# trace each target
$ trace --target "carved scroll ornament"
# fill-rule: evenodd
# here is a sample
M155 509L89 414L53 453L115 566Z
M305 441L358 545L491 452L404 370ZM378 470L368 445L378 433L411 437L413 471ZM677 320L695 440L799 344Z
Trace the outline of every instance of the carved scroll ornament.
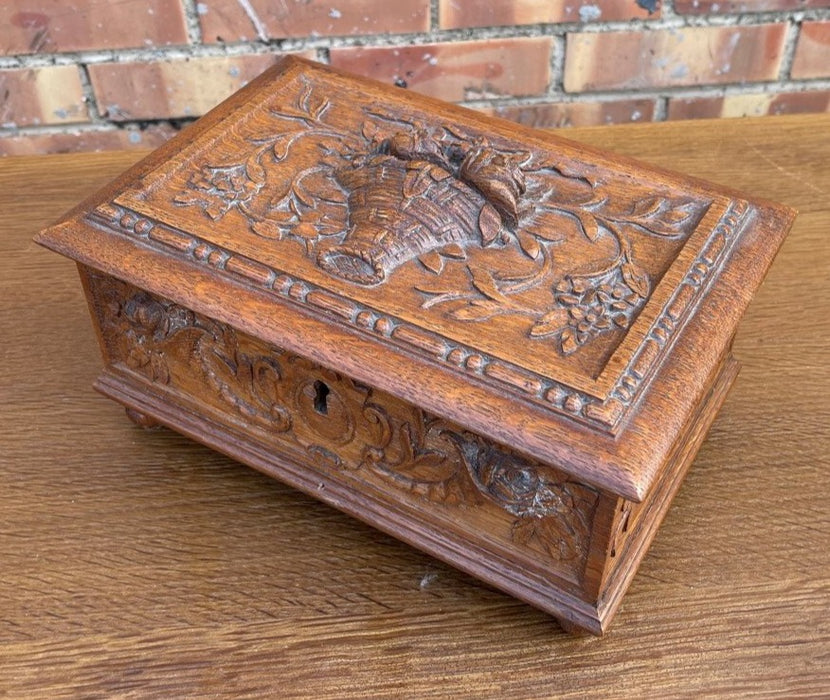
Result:
M290 353L273 348L171 302L112 279L94 275L93 291L114 359L151 382L188 393L201 384L210 387L213 398L203 399L224 410L231 410L272 440L304 453L321 467L353 472L367 471L398 487L447 506L477 507L487 500L512 516L508 538L578 568L586 555L591 523L598 496L592 488L569 480L561 473L520 457L454 425Z

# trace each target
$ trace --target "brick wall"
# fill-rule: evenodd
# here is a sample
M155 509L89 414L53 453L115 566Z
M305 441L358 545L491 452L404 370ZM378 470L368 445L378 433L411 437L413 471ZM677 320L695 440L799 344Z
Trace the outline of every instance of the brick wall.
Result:
M291 52L538 127L598 124L653 120L826 111L830 108L830 0L597 0L3 0L0 11L0 154L153 147L266 68L279 56Z

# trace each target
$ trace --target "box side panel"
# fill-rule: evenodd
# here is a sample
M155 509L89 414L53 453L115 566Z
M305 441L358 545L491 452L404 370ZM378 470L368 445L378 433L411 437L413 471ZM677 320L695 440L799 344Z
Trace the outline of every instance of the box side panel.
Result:
M740 364L727 352L698 411L685 432L678 438L674 453L665 470L646 499L639 503L609 494L601 494L597 510L598 522L609 509L613 513L604 551L593 545L588 558L585 590L598 599L603 628L610 622L668 510L724 401L739 371Z
M361 383L114 278L86 269L84 274L109 367L99 387L122 402L363 519L555 615L598 632L594 607L584 598L584 573L599 492L552 468L528 460L499 445Z

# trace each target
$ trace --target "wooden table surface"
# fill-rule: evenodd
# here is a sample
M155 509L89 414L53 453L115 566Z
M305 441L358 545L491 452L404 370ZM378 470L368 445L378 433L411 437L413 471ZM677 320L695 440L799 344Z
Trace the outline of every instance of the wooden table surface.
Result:
M550 618L326 506L166 430L144 432L127 421L121 408L91 391L99 365L98 353L73 264L30 243L33 233L137 159L134 152L0 160L0 674L0 698L246 696L346 698L374 695L412 697L646 697L719 695L816 696L830 690L830 115L641 125L567 131L565 135L796 206L802 213L740 329L734 350L745 366L605 638L571 638Z

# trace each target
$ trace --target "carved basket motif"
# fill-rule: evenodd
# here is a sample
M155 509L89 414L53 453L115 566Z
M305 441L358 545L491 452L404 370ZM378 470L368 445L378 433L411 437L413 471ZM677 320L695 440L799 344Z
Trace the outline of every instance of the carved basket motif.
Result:
M480 194L438 166L433 166L424 175L424 164L417 161L403 161L391 156L379 156L366 166L337 170L337 180L349 190L350 229L343 242L322 250L318 256L318 263L330 273L360 284L376 284L382 282L389 271L418 256L451 244L465 244L480 238L478 220L484 200Z
M487 202L483 194L442 166L423 160L406 160L393 155L379 155L369 159L337 170L335 174L338 182L348 191L349 221L350 229L342 242L322 250L318 255L318 263L330 273L357 283L367 285L381 283L390 272L409 260L452 244L463 247L469 244L485 244L482 228L500 226L500 216L490 207L484 211ZM482 218L489 215L490 221L481 222Z

